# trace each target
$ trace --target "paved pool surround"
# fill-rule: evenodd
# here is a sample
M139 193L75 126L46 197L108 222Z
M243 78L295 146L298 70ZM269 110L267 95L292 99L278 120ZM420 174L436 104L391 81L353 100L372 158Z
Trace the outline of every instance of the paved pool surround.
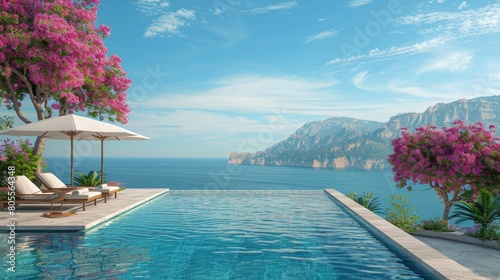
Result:
M333 189L325 189L326 194L327 193L344 206L352 211L355 215L368 224L372 226L374 230L380 234L385 238L393 242L396 247L415 262L419 264L438 278L441 279L489 279L476 274L469 269L465 267L432 248L374 213L355 202L341 193Z
M64 204L62 212L72 212L77 213L71 216L59 218L54 218L42 217L42 213L48 213L50 208L50 204L22 204L16 208L14 217L9 215L9 211L5 208L0 211L0 220L7 225L10 221L15 221L16 227L16 232L32 231L45 232L70 231L84 231L96 226L137 207L142 205L155 198L169 192L169 189L129 189L118 192L117 198L112 197L108 197L106 204L102 198L97 200L97 205L90 203L86 206L86 210L82 211L82 204ZM55 203L53 211L60 211L60 205ZM9 227L3 226L0 231L5 232L9 230ZM12 218L17 218L16 220L12 220Z

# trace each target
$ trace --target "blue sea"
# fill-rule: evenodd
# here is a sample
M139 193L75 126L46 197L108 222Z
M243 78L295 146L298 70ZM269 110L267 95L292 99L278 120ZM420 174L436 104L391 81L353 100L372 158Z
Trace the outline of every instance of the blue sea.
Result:
M320 190L328 188L333 188L345 194L351 191L361 193L371 191L378 197L383 209L390 207L390 196L400 194L409 196L410 206L415 206L417 214L423 219L441 217L443 206L434 191L427 186L422 185L414 187L412 191L397 188L392 179L393 173L389 170L371 170L349 169L342 170L328 169L319 169L296 167L260 166L246 165L233 165L227 164L227 159L219 158L215 159L199 158L116 158L110 157L105 159L104 165L105 181L117 181L124 184L126 188L169 188L173 190L295 190ZM61 157L48 157L47 161L49 165L46 170L53 173L67 183L70 183L70 165L69 158ZM100 158L75 158L75 169L86 174L92 170L100 171ZM382 217L385 213L379 213Z

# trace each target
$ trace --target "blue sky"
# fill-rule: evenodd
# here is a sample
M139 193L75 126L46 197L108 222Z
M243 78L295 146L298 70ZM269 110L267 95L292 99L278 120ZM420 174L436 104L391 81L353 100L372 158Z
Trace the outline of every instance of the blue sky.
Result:
M128 93L131 112L126 128L150 137L150 141L106 143L106 156L227 157L232 150L254 152L286 138L306 122L322 120L336 115L384 122L397 113L420 112L437 103L500 94L500 58L497 53L500 42L500 4L496 1L454 1L448 0L406 1L390 0L384 1L362 0L340 1L262 1L240 0L188 1L141 0L133 1L102 1L98 14L98 22L111 27L111 35L105 42L110 54L118 54L123 60L123 66L133 83ZM45 155L67 155L67 150L60 141L48 141ZM92 154L98 155L96 145L86 143Z

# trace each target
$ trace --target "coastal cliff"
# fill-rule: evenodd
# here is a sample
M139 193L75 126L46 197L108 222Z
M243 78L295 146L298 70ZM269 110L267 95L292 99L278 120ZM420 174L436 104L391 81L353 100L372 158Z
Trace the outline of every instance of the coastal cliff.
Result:
M388 154L392 153L391 140L400 135L402 126L412 131L418 127L428 124L432 124L438 127L451 126L454 120L460 119L467 123L483 122L485 125L494 124L498 126L500 122L500 96L490 96L467 100L463 99L450 103L440 103L430 107L424 113L404 113L394 116L386 123L343 117L334 117L321 121L307 123L286 139L269 147L264 151L253 153L241 152L231 152L228 162L232 164L256 165L293 166L321 168L331 168L340 169L347 168L380 169L391 167L387 162Z

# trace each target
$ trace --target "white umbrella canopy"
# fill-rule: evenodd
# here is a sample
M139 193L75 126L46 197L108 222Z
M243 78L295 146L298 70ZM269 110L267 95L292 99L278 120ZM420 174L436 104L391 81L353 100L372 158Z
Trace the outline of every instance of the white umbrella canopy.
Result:
M55 117L9 129L0 131L0 135L33 136L41 136L50 139L57 139L61 140L66 139L71 139L71 185L73 188L73 176L74 172L73 155L73 140L101 140L101 172L103 172L103 140L148 140L149 138L125 129L115 125L80 116L70 114L62 116Z

